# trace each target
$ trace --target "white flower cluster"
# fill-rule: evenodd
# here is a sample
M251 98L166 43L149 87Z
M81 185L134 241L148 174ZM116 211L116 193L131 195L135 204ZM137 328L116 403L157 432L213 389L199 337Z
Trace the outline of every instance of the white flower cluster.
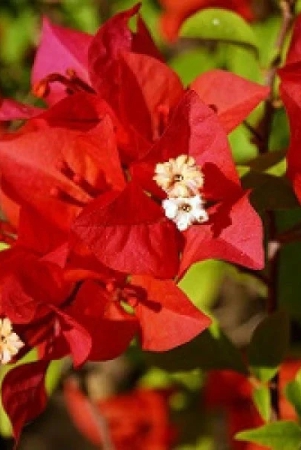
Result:
M183 231L187 230L190 225L197 223L202 223L208 221L208 215L204 207L204 201L199 191L203 187L204 179L201 169L197 166L193 157L186 155L179 155L176 159L172 158L166 162L157 164L155 168L155 174L153 178L156 182L166 193L168 197L162 203L166 216L174 222L179 230Z
M7 318L2 318L4 319L0 319L0 364L8 364L11 360L19 351L24 345L24 344L19 337L15 332L13 332L11 321Z

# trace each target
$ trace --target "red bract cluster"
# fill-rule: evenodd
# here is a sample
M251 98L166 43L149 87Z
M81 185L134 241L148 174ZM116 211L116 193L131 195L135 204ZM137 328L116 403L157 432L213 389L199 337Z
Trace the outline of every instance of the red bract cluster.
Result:
M251 5L253 3L249 0L187 0L184 2L180 0L159 0L164 9L161 19L161 27L163 35L169 40L175 39L182 24L186 18L198 11L207 8L223 8L232 10L243 16L246 20L252 20L254 17Z
M225 134L239 124L268 93L267 89L222 71L214 71L198 77L189 89L184 89L177 75L165 64L139 15L135 34L128 27L128 20L139 12L137 6L115 16L100 28L94 37L52 25L46 20L33 72L34 91L47 100L48 108L41 110L4 99L0 111L2 120L29 119L17 131L2 135L0 141L1 197L7 219L1 230L3 239L13 245L0 254L2 265L0 315L2 319L0 355L2 361L18 359L34 346L39 350L39 361L13 368L3 382L3 404L13 424L15 437L19 436L23 424L42 410L45 403L44 377L49 361L71 354L76 367L88 360L103 360L112 358L123 352L135 336L139 337L143 350L164 351L185 343L210 326L210 319L195 307L176 284L193 263L209 258L220 258L255 270L263 267L262 230L260 219L249 203L248 194L242 190ZM33 406L24 408L25 404L33 400ZM229 82L233 88L228 95Z

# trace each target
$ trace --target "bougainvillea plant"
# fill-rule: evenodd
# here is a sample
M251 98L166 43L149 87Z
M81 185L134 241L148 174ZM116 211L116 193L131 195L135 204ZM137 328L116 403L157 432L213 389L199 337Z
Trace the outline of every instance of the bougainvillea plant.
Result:
M203 385L203 406L211 412L221 408L225 416L226 438L236 449L299 449L301 444L301 380L296 344L300 338L300 278L298 274L300 254L301 186L300 128L301 20L298 1L282 0L266 6L264 21L258 22L258 5L250 1L161 1L164 12L157 11L156 28L149 31L144 6L154 4L149 0L114 13L92 34L61 26L44 16L40 40L32 67L31 91L35 99L31 104L4 97L0 101L0 234L2 245L0 256L0 368L6 371L1 386L3 407L11 423L16 446L23 428L43 411L47 405L46 377L54 360L69 360L77 371L86 363L108 361L135 349L167 373L187 369L203 370L197 393ZM136 386L134 390L109 399L89 400L73 381L67 381L63 391L75 424L93 443L104 448L162 450L174 447L182 431L169 423L168 410L182 392L170 382L163 388ZM264 312L251 328L252 333L246 348L238 350L221 330L212 310L214 288L218 292L228 276L250 286L264 299ZM190 66L201 53L205 66L194 69ZM172 43L154 42L160 30ZM224 276L215 275L218 266Z

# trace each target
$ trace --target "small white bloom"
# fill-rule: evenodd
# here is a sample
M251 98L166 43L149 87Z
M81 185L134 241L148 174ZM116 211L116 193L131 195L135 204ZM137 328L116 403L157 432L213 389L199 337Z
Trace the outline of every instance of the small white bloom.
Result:
M166 162L157 164L155 168L155 174L153 178L160 187L167 193L169 197L190 197L199 194L199 189L203 187L204 181L203 174L200 168L196 164L194 158L188 155L181 155L176 158L171 158Z
M190 225L198 223L202 223L208 221L208 215L204 207L204 203L200 195L186 198L185 197L171 198L165 199L162 203L165 213L166 217L172 220L180 231L184 231L188 229Z
M6 318L0 320L0 363L5 364L9 363L12 359L24 345L24 344L16 333L13 332L12 325L10 319Z

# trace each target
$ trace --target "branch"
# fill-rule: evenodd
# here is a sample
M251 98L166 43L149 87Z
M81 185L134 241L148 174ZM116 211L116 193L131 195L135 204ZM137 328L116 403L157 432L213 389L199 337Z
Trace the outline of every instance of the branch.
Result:
M268 147L273 115L276 108L277 99L275 95L275 84L277 71L282 61L282 56L284 49L286 39L294 21L296 0L280 0L280 6L282 17L281 27L275 42L275 55L266 74L265 81L266 86L270 87L270 94L265 103L265 108L262 122L259 127L259 133L262 137L262 139L258 141L258 148L260 153L265 153L268 151Z

